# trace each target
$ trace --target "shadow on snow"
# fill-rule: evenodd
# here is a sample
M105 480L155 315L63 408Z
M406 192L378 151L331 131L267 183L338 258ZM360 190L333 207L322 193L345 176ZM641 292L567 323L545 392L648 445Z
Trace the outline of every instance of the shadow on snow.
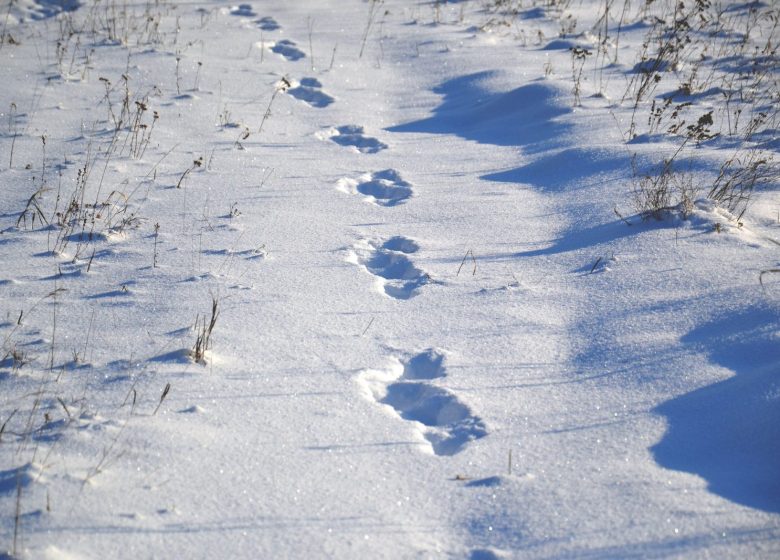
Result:
M571 110L563 104L561 92L551 84L543 81L530 83L504 93L489 92L485 82L496 74L492 72L481 72L452 79L434 88L433 92L443 96L443 101L433 112L433 116L388 128L392 132L451 134L483 144L521 147L530 153L561 145L569 126L555 121L556 117L567 113Z
M612 243L620 239L638 235L644 232L662 229L671 229L675 227L673 222L669 220L657 220L653 219L643 220L638 214L626 217L631 222L630 226L618 219L606 223L584 228L578 228L564 232L558 239L553 240L549 246L542 248L523 251L514 254L513 257L532 257L559 254L589 248L594 248Z
M706 479L711 491L731 501L765 511L780 513L780 383L780 356L778 340L780 316L770 306L749 308L740 314L725 316L695 329L683 338L684 343L702 347L709 352L713 361L736 372L735 376L671 400L654 409L668 419L668 429L663 439L652 448L656 461L663 467L695 474Z
M482 176L480 178L488 181L527 184L535 187L542 191L550 191L568 186L575 186L580 188L590 186L589 184L582 184L582 179L590 179L591 183L599 180L599 174L607 173L622 172L631 168L631 160L628 153L606 151L598 149L577 147L563 149L551 155L542 157L520 167Z

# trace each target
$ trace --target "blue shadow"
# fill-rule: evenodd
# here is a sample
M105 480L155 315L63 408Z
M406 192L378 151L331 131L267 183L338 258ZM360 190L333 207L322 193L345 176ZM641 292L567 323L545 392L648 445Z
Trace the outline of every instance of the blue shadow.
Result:
M554 121L556 117L566 114L571 110L565 105L560 91L545 81L532 82L505 93L490 92L486 86L486 81L493 76L494 72L481 72L452 79L433 89L434 93L443 96L443 100L430 117L388 128L389 132L412 133L449 134L482 144L522 147L529 153L560 146L571 126Z
M517 252L514 257L530 257L559 254L582 249L593 248L611 243L620 239L637 235L646 231L662 229L671 229L675 226L668 220L657 220L653 219L643 220L637 215L626 217L632 225L628 225L619 219L587 228L578 228L567 231L559 238L553 241L551 245L544 248Z
M568 186L583 187L590 186L582 181L589 178L593 184L593 177L602 173L612 173L631 169L631 160L627 153L609 151L591 148L578 148L564 149L549 156L540 158L524 166L500 172L482 176L481 179L498 182L517 183L532 185L543 191L551 191Z
M663 439L651 449L658 464L666 468L692 473L704 478L712 492L739 504L769 512L780 513L780 342L777 335L780 330L780 316L769 305L749 307L742 314L725 316L692 331L682 339L684 343L702 347L715 362L734 371L736 376L668 401L654 410L668 419L668 430Z

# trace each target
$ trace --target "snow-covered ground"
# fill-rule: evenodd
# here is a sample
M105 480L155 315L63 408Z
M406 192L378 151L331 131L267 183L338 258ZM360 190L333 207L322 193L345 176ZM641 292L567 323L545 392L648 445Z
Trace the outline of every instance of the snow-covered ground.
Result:
M0 7L0 530L3 558L618 558L641 557L777 558L780 547L780 199L778 193L779 9L771 2L465 0L458 2L348 0L223 2L7 0Z

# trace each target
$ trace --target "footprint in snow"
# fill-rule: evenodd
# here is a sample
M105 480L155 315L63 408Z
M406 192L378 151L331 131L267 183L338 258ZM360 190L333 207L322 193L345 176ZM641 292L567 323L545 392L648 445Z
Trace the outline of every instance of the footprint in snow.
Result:
M403 372L400 379L410 381L429 380L446 377L446 372L443 365L445 357L444 353L436 349L430 348L416 355L403 363Z
M429 275L414 265L407 255L417 252L420 247L412 240L398 235L382 243L377 243L365 240L357 243L350 257L351 261L362 266L377 278L382 291L387 295L396 299L409 299L415 296L421 287L431 282Z
M322 85L316 78L303 78L296 86L286 91L287 93L299 100L303 101L313 107L319 108L323 108L334 102L334 98L321 91Z
M234 16L243 17L253 17L257 15L250 4L241 4L236 6L232 6L230 9L230 14Z
M262 17L255 22L261 30L266 31L273 31L281 29L281 27L274 18L270 17Z
M377 172L364 174L357 179L345 178L339 180L336 187L341 191L354 194L359 193L365 195L369 201L382 206L394 206L406 202L413 194L412 185L402 179L397 171L392 168Z
M290 61L296 61L306 57L305 53L299 49L296 44L292 41L284 39L273 44L270 48L271 51L282 56Z
M386 241L382 246L383 249L387 250L400 252L408 254L414 253L419 250L419 245L414 240L401 236L394 236Z
M351 147L362 153L376 153L387 148L388 146L375 138L365 136L363 127L355 125L347 125L329 130L326 134L330 139L340 145L344 146Z
M436 349L428 349L405 361L397 360L397 364L386 371L367 371L360 374L358 380L365 388L368 395L378 403L388 405L403 419L415 423L420 429L422 436L430 443L434 454L447 456L457 454L471 441L483 437L488 433L484 422L464 403L454 393L432 382L447 377L443 363L446 355Z
M469 556L469 560L502 560L511 556L501 551L494 549L474 549Z

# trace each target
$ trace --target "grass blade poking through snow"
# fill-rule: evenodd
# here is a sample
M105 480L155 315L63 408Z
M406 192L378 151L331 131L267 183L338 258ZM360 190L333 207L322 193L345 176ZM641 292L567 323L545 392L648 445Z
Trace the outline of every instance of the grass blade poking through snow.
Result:
M191 353L193 360L198 363L206 363L205 355L210 346L210 339L219 314L218 309L218 299L212 296L212 306L210 319L207 323L205 315L199 325L199 318L196 318L196 323L195 325L197 333L196 340Z

